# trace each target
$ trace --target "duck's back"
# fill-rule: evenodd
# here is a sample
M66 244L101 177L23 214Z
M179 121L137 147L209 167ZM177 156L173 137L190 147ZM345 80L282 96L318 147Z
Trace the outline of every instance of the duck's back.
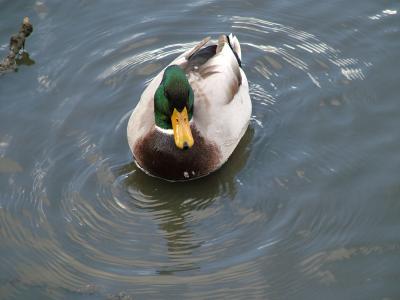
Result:
M208 140L215 142L219 146L221 153L221 165L227 160L239 142L246 130L250 119L252 107L250 98L247 78L241 66L241 56L240 45L236 38L230 35L230 38L225 39L220 37L217 45L213 45L203 48L181 65L187 72L189 81L194 91L195 97L194 122L203 136ZM234 40L235 44L231 45L230 40Z

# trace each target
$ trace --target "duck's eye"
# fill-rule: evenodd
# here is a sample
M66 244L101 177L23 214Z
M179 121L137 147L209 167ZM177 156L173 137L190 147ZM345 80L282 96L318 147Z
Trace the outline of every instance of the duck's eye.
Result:
M180 120L176 119L176 123L177 122Z

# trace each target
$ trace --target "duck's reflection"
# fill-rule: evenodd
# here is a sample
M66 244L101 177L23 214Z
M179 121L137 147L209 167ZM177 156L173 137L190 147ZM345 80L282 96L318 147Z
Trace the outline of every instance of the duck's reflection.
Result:
M181 258L192 253L193 249L199 247L203 241L197 239L193 232L196 222L196 212L202 211L202 219L204 219L204 214L207 214L206 208L210 207L217 199L233 199L237 192L238 184L236 180L237 175L244 167L250 153L250 143L254 134L254 129L250 127L249 128L227 163L220 169L214 173L202 178L192 181L171 183L163 180L146 175L132 163L121 167L118 171L119 174L131 174L125 179L124 183L132 199L130 203L132 209L143 209L150 212L159 225L167 242L167 246L170 258ZM161 272L171 272L175 270L163 270Z

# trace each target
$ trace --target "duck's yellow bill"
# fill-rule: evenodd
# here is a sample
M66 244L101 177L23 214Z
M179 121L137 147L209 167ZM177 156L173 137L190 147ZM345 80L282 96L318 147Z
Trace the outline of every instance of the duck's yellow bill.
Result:
M181 111L183 112L178 112L175 108L171 117L171 121L173 129L174 135L174 140L177 147L181 149L187 149L193 146L194 142L190 127L188 113L186 107Z

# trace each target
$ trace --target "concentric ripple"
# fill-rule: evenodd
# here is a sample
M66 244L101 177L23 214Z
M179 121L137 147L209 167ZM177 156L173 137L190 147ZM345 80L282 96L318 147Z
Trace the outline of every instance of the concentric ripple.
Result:
M379 221L365 218L371 207L359 208L359 195L367 197L368 183L363 176L366 165L374 166L371 145L365 142L365 136L356 134L358 110L367 100L376 101L367 87L357 95L353 92L367 79L373 64L365 59L348 55L323 38L305 31L257 17L221 15L224 31L233 31L242 43L243 67L249 80L253 111L249 129L227 164L214 174L202 179L185 183L170 183L144 175L133 163L126 140L127 121L145 85L173 59L207 35L218 37L211 24L202 32L183 29L181 34L167 29L176 25L174 20L143 16L132 25L108 28L103 24L111 16L94 14L87 2L81 0L77 17L87 20L84 33L50 17L57 9L38 0L34 7L40 17L48 22L38 26L41 43L57 52L56 58L43 58L36 71L35 103L28 96L24 108L11 104L3 111L20 121L5 134L0 131L0 205L1 264L0 293L10 300L32 293L38 297L49 295L53 299L85 297L120 299L121 291L132 297L219 299L234 295L238 298L265 299L300 299L311 285L330 286L340 281L335 270L343 260L399 251L399 244L371 245L357 235L358 226L372 227ZM210 2L186 6L188 23L191 16L217 4ZM347 189L350 198L336 198L346 186L350 176L359 190ZM54 32L69 37L67 43L60 47ZM23 143L26 155L13 158L13 154ZM122 8L118 17L125 21L131 17ZM377 277L383 270L371 270L370 276ZM356 237L360 244L346 247ZM357 151L361 143L366 152ZM32 54L40 60L38 50ZM26 119L34 125L26 127Z

